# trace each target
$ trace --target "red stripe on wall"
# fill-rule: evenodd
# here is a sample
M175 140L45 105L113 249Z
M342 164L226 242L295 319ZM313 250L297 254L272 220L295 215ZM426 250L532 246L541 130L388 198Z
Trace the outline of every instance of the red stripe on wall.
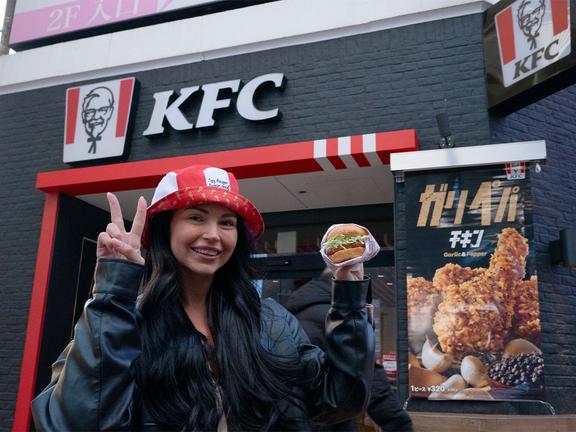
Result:
M66 117L65 124L65 144L72 144L74 143L76 127L77 123L77 117L79 101L80 88L72 88L67 91Z
M330 138L326 140L327 156L328 161L337 169L344 169L347 167L341 159L338 153L338 138Z
M351 137L351 150L352 156L355 161L359 167L366 167L370 166L370 163L366 157L363 151L363 135L356 135Z
M81 168L41 173L37 175L36 188L45 191L60 191L73 195L155 187L158 182L166 172L186 167L193 164L203 164L216 166L232 171L239 179L322 171L322 168L314 158L313 151L313 141L300 142L253 148L167 158L110 165Z
M57 224L59 193L47 193L45 197L44 210L41 226L37 257L36 262L28 320L20 377L13 427L13 431L28 431L30 424L30 404L33 397L36 382L38 358L39 354L44 320L45 307L51 266L53 248Z
M516 55L515 48L512 7L510 7L501 12L496 16L498 37L502 59L503 64L507 64L515 59Z
M416 131L411 129L412 130L403 130L397 131L376 133L376 151L378 156L382 163L386 165L390 164L390 154L396 152L417 150L418 141Z
M141 161L40 173L37 175L36 188L46 192L60 192L75 195L134 189L141 189L154 187L166 172L195 164L205 164L217 166L231 171L240 179L323 171L322 167L314 158L314 141L309 141L217 152ZM415 129L377 133L377 150L383 160L389 160L385 153L417 151L418 145Z
M118 109L118 115L116 129L116 138L123 137L126 135L128 121L132 99L133 88L134 84L134 78L130 78L121 81L120 86L120 91Z
M568 4L568 0L551 0L551 5L553 24L553 32L554 36L564 31L568 28L568 19L569 15Z

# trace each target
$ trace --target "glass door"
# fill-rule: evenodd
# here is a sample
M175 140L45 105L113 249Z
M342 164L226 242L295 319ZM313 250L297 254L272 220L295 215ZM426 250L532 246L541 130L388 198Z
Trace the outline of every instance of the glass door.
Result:
M322 236L331 225L353 221L368 228L381 247L380 253L373 259L365 264L365 273L371 276L372 284L372 301L374 309L377 361L385 366L391 379L396 379L396 343L397 333L396 292L394 266L394 253L393 210L392 204L357 206L263 214L267 229L256 245L256 253L253 257L253 263L260 275L256 284L264 298L270 297L286 307L290 295L305 284L322 278L325 265L319 252ZM314 296L314 292L301 291L307 295ZM316 286L323 286L319 281Z
M371 277L372 301L374 308L374 324L376 344L376 358L378 363L384 366L391 381L395 381L397 372L396 361L397 319L394 256L393 249L382 249L376 257L365 265L365 274ZM255 258L254 263L263 278L256 283L260 290L262 298L271 298L286 307L291 294L304 285L314 280L323 280L324 263L319 253L297 254Z

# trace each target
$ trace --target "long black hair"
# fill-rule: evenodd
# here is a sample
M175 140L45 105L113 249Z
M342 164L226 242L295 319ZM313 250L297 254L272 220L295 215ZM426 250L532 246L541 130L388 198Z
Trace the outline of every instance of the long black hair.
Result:
M150 247L147 255L142 297L139 306L143 318L142 329L143 352L137 364L137 380L142 400L156 422L163 428L196 431L216 430L220 416L224 413L230 430L266 430L290 420L282 413L287 401L300 405L301 401L291 390L291 384L297 380L297 367L293 360L280 357L265 350L260 341L261 325L260 313L261 305L259 296L252 284L253 275L248 264L252 241L241 220L238 221L238 243L230 259L216 274L207 298L208 319L215 346L210 348L205 337L192 325L181 304L181 294L178 278L178 263L170 248L170 219L173 212L161 212L151 221Z

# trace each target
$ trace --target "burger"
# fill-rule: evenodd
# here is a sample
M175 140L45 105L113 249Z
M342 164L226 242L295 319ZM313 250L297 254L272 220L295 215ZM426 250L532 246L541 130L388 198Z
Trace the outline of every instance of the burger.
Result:
M369 232L365 229L356 225L350 224L343 224L329 231L323 246L325 254L333 263L340 263L363 255L365 250L365 245L368 238Z

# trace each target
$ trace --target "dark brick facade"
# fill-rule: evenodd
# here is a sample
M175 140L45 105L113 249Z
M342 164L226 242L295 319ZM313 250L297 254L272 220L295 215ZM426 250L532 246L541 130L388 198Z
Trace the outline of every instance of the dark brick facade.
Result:
M497 117L492 118L491 142L527 141L539 139L546 140L547 158L540 173L532 172L534 208L534 236L536 251L541 310L543 351L545 356L545 374L548 400L560 413L575 413L574 394L576 390L576 353L572 348L576 343L576 270L551 264L548 249L549 242L558 239L561 228L576 228L576 121L576 84L503 118Z
M473 15L329 41L248 54L135 74L140 83L139 102L129 157L131 161L249 147L408 128L416 128L421 148L436 148L438 136L434 115L440 110L448 111L458 146L482 144L491 140L484 85L482 50L482 15ZM0 430L11 428L20 370L43 204L43 194L34 189L36 173L68 168L61 162L64 120L65 88L80 84L75 82L68 85L0 96L0 149L2 192L0 244L3 252L0 264ZM151 113L154 92L205 83L239 78L246 81L258 75L283 71L289 82L283 94L272 91L265 101L272 106L279 106L283 114L280 122L264 125L249 124L233 111L219 115L216 129L183 133L171 132L161 137L149 139L142 137ZM401 312L399 342L401 369L405 369L406 329L405 315ZM545 305L547 335L556 332L551 305ZM400 194L396 214L400 240L398 246L401 255L402 196ZM560 362L550 359L548 372L560 380ZM552 284L551 273L548 290L559 301L563 296ZM553 233L543 229L538 234L540 244ZM399 299L400 311L405 310L405 294L400 288ZM194 121L198 103L191 103L190 119ZM406 385L406 377L400 377L401 387Z

